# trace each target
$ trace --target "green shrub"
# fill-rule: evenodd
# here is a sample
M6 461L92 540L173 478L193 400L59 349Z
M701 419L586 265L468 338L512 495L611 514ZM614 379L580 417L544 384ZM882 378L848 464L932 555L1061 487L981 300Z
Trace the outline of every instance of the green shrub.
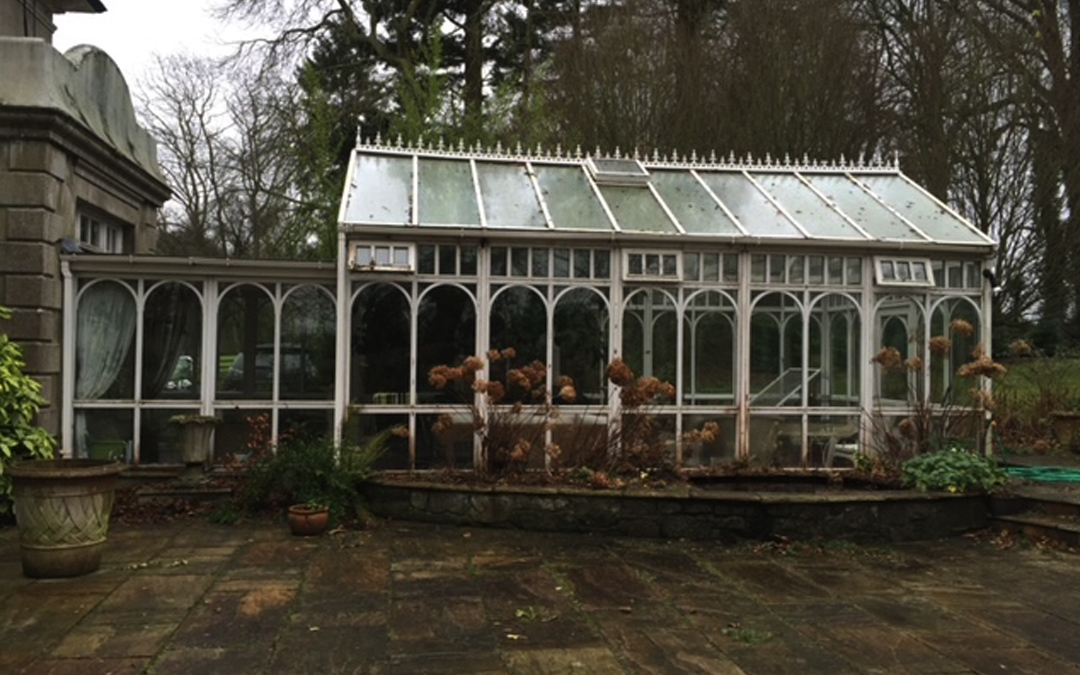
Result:
M965 449L953 447L946 450L929 453L907 460L902 467L902 478L904 486L913 487L923 491L934 490L946 490L950 492L969 492L988 491L1004 483L1007 477L993 460Z
M0 332L0 513L6 513L10 507L11 483L6 469L12 461L24 458L52 458L55 445L54 439L44 430L34 424L34 420L44 402L39 383L23 372L25 366L20 346L11 341L6 333ZM0 319L11 319L11 310L0 306Z
M336 446L330 439L294 439L282 444L275 453L268 453L253 463L246 479L238 493L238 504L244 511L257 511L304 503L329 507L332 522L336 523L347 517L356 515L361 505L357 483L367 476L375 462L385 450L390 434L386 432L373 438L362 446Z

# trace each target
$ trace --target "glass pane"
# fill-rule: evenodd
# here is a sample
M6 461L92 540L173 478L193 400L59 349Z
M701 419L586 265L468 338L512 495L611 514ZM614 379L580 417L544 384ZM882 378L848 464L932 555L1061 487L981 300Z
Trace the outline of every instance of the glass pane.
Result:
M417 345L416 349L417 371L417 402L421 404L432 403L459 403L472 401L472 392L448 387L438 390L429 381L428 376L432 368L441 365L455 367L461 364L465 358L476 354L476 309L472 297L461 288L450 286L436 286L426 292L420 302L417 312ZM399 361L393 363L393 367L406 370Z
M923 380L922 365L924 340L924 318L918 305L909 297L891 296L881 300L875 319L878 352L873 357L872 367L876 376L877 393L881 407L906 406L910 400L921 399L923 394Z
M801 406L803 395L803 359L802 346L803 324L800 306L789 296L778 293L767 293L755 305L751 319L750 366L751 395L750 402L752 406L764 407L787 406Z
M946 283L946 276L944 273L944 262L940 260L933 260L931 263L931 268L933 272L935 286L940 287L944 287Z
M336 308L332 295L324 289L312 286L304 286L293 290L286 298L282 308L280 353L279 360L279 399L332 400L334 396L336 325Z
M390 265L392 261L391 256L391 250L389 246L375 246L375 252L374 261L376 265L386 266Z
M457 268L456 263L457 253L456 246L452 245L439 245L439 274L452 276L457 274Z
M655 377L670 384L675 382L678 346L677 341L677 315L674 302L666 293L660 292L637 291L628 297L623 317L624 331L622 350L624 362L640 377Z
M751 236L804 238L803 234L741 173L698 171L703 180L738 220Z
M554 270L553 275L558 278L568 278L570 275L570 249L555 249L553 262L554 264Z
M859 452L859 417L855 415L810 415L808 421L808 441L807 464L812 467L837 468L854 468L856 454Z
M828 259L828 284L842 285L844 281L843 277L844 263L843 257L830 256Z
M76 376L75 400L110 399L134 399L134 346L137 320L135 300L128 286L111 280L91 284L79 295L77 315Z
M862 259L856 258L847 258L847 275L846 280L848 285L857 285L861 284Z
M966 288L979 288L981 272L979 263L973 262L965 263L966 281Z
M611 222L601 206L597 196L586 179L584 168L579 165L566 166L532 163L533 167L549 213L556 229L611 230Z
M140 411L141 425L139 448L141 463L184 465L184 435L197 433L193 430L185 432L181 425L170 423L170 419L179 415L196 415L200 412L195 409L144 409ZM247 436L239 440L234 446L227 449L221 441L222 433L215 427L211 440L214 451L213 458L215 464L225 464L235 460L234 453L242 452L247 440Z
M702 280L709 282L719 281L720 269L720 258L718 254L712 253L708 253L703 255L704 267Z
M403 266L401 267L409 266L410 262L409 257L409 247L398 246L393 248L393 264L396 266Z
M766 277L767 259L765 255L755 254L751 257L751 282L763 283Z
M531 383L527 386L523 381L512 376L512 370L529 366L532 362L547 363L547 310L541 295L530 288L517 286L507 288L498 294L492 302L490 321L490 347L494 350L512 349L515 356L490 363L489 379L501 382L506 392L505 402L536 402L542 399L542 393Z
M624 231L677 232L675 226L649 190L638 187L619 187L606 185L599 188L620 228Z
M77 446L75 455L80 458L103 459L114 459L127 462L134 461L133 428L134 412L130 409L75 409L76 442ZM144 444L142 451L147 452ZM163 420L162 426L167 426Z
M590 277L590 249L575 249L573 254L574 256L574 264L573 277L576 278L586 279Z
M669 209L687 233L697 234L741 235L741 233L732 221L704 187L689 171L657 171L651 171L651 183L655 187Z
M707 414L688 414L683 416L683 425L684 435L682 453L682 465L687 468L707 468L718 467L735 462L737 420L735 415Z
M861 324L857 305L850 299L840 295L830 294L822 297L812 306L810 321L808 386L809 390L808 405L828 407L857 407L859 403L859 381L863 360L860 353L860 336Z
M465 409L448 411L447 416L430 414L416 415L416 469L421 470L443 469L448 470L469 470L473 469L474 435L471 414ZM409 468L408 449L406 445L402 454L394 457L395 468Z
M824 258L821 256L808 256L808 282L811 284L824 284Z
M790 468L803 466L802 439L802 416L797 414L786 414L769 413L767 414L752 414L749 421L749 435L750 455L755 465Z
M694 296L689 303L684 315L683 340L683 400L686 404L702 406L715 406L734 405L736 315L734 305L727 296L715 291L708 291Z
M601 249L594 249L593 253L594 269L593 278L605 280L610 278L610 251Z
M671 278L677 278L678 273L677 268L678 260L676 255L672 254L666 254L662 256L662 265L663 267L662 272L663 276Z
M508 266L508 250L504 247L493 247L491 250L491 272L492 276L507 276Z
M353 170L353 182L348 189L344 218L345 223L364 223L409 224L412 210L412 159L408 157L368 155L357 155Z
M373 247L364 245L362 246L357 246L355 253L355 262L357 266L367 267L374 264Z
M968 300L959 298L947 298L935 309L931 325L931 339L929 347L929 354L931 373L931 402L942 405L973 405L971 391L979 389L980 383L977 376L960 377L957 371L964 365L972 361L979 343L979 314Z
M547 225L526 165L519 163L476 162L476 166L487 226L494 228L546 229Z
M333 431L333 421L334 415L332 409L293 409L285 408L279 410L279 437L286 438L310 439L331 438Z
M554 318L553 362L554 366L552 394L555 401L562 404L587 405L606 403L607 384L605 370L608 359L608 310L603 298L596 291L580 288L571 290L561 297L556 306ZM566 385L572 387L572 391L565 390Z
M409 430L409 416L405 414L359 414L353 413L346 419L343 430L343 442L355 445L364 445L381 433L397 429ZM413 468L409 448L410 440L408 435L391 433L387 441L386 450L378 460L373 468L378 471L405 470ZM418 415L416 428L418 464L422 446L421 439L426 438L434 421L435 416L421 424L422 417ZM415 468L433 468L429 463ZM430 460L431 454L424 454L425 459Z
M431 245L418 245L418 272L422 274L436 274L435 261L435 255L436 247Z
M155 287L150 293L144 306L143 327L142 399L199 399L201 394L200 379L202 335L202 306L199 297L191 287L177 282L168 282Z
M551 425L552 443L557 447L557 460L552 463L564 467L595 467L599 470L607 464L608 458L609 438L608 417L603 410L591 409L584 413L562 416Z
M217 394L219 398L271 399L274 368L274 334L275 314L270 295L264 287L252 284L245 284L229 290L220 303L218 315Z
M800 284L804 283L804 256L789 256L788 261L788 282L792 284Z
M638 276L643 274L645 269L644 260L644 255L632 253L627 255L628 263L628 270L630 275Z
M769 282L783 284L785 281L785 255L771 255L769 263Z
M652 276L657 276L661 274L660 258L660 254L645 254L645 274Z
M463 275L475 275L477 272L477 250L475 246L470 246L464 245L459 248L460 254L460 273Z
M367 286L358 295L352 306L350 346L351 351L350 402L355 403L408 404L411 330L410 325L410 307L406 293L397 285L380 283Z
M270 410L265 408L244 408L240 409L216 409L215 414L221 421L215 427L212 439L215 463L242 463L251 460L256 454L272 452L272 415ZM175 443L183 443L182 434L177 434L175 430L167 438ZM261 443L250 443L256 438L267 439Z
M811 174L803 173L803 177L809 179L815 188L836 204L840 210L875 239L897 239L919 241L925 241L922 237L887 208L867 193L855 182L845 176L836 174Z
M419 162L419 188L418 222L422 225L450 225L479 226L480 222L471 168L469 162L423 158Z
M529 273L529 249L518 247L511 248L511 276L518 277L526 277Z
M535 248L531 250L532 260L532 276L542 278L550 276L549 265L549 250L545 248Z
M751 174L766 191L770 193L794 220L813 237L844 238L864 239L865 237L824 200L793 174L760 173Z
M868 175L859 176L858 180L869 188L889 206L935 241L950 242L985 243L984 239L960 219L950 213L929 196L902 176Z
M912 277L914 281L925 282L928 280L928 273L926 263L922 262L912 262Z
M683 263L684 267L683 278L686 281L698 281L700 277L699 261L700 257L698 253L684 253L684 258Z
M894 263L888 260L880 261L881 277L883 281L892 281L896 279L896 273Z
M738 256L735 254L723 254L723 279L725 283L736 283L738 280Z

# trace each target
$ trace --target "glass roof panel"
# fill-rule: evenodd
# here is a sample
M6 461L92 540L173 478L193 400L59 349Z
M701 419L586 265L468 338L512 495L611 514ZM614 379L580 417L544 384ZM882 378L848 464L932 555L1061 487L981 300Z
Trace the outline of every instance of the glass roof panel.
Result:
M587 179L582 165L537 164L533 163L533 167L549 214L556 229L612 230L611 223Z
M809 180L826 198L835 202L839 209L876 239L894 239L918 241L926 240L899 218L861 189L858 184L841 174L818 174L802 173L803 177Z
M546 228L547 224L525 163L485 162L477 162L476 167L481 189L481 196L484 208L486 225L490 227L539 229Z
M867 239L863 235L817 194L791 173L752 173L751 176L782 205L789 215L813 237Z
M601 185L600 190L620 228L625 231L676 233L678 230L649 189L640 187L623 187L608 185Z
M936 241L967 243L985 243L984 239L965 223L940 205L912 184L904 176L890 176L871 175L856 177L886 203L927 235Z
M358 154L355 159L352 178L353 182L350 187L344 217L345 223L373 223L406 225L410 223L412 176L412 157Z
M422 225L459 225L480 227L480 220L471 168L469 161L420 158L419 163L419 187L418 222Z
M694 176L689 171L670 171L652 170L651 181L668 207L687 233L696 234L740 235L741 233L722 208Z
M702 179L738 220L750 236L802 238L804 236L753 184L749 179L740 172L698 171Z

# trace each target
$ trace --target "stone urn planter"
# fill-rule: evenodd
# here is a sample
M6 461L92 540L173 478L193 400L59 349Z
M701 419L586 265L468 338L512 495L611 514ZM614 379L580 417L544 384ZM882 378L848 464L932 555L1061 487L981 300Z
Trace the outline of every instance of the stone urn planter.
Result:
M182 448L184 463L190 465L205 464L209 463L215 427L221 420L217 416L195 415L176 415L169 419L170 423L178 426L180 433L180 444Z
M329 524L329 507L306 504L297 504L289 507L287 513L287 519L291 532L297 536L317 536L326 530Z
M1080 411L1055 411L1050 414L1051 423L1054 434L1061 446L1074 452L1080 452Z
M13 482L14 507L19 533L24 575L34 578L57 578L84 575L99 569L107 533L116 480L125 465L114 461L85 459L30 460L13 464L8 470Z

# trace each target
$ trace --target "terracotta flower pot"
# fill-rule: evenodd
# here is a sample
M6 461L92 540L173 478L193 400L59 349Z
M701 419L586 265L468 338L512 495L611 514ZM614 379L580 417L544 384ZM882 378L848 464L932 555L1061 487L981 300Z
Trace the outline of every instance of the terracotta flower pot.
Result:
M72 577L90 573L98 569L107 534L116 478L125 466L114 461L84 459L29 460L14 464L8 469L13 481L13 494L21 547L23 572L27 577L42 578Z
M1074 411L1055 411L1050 414L1054 433L1061 446L1075 452L1080 451L1080 412Z
M287 519L292 533L297 536L317 536L326 530L329 524L329 509L325 507L310 506L306 504L299 504L288 507Z

